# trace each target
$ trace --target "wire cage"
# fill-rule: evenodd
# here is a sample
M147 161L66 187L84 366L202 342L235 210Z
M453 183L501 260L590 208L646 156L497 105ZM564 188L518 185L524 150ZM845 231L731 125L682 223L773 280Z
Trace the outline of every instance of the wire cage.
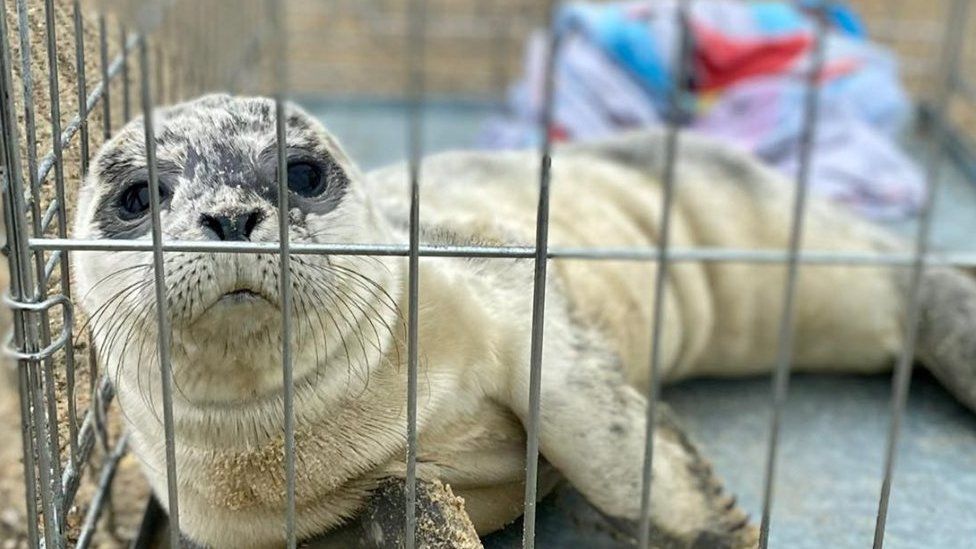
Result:
M413 532L417 452L416 403L418 376L418 263L421 257L524 258L535 264L531 336L532 408L528 423L524 547L534 546L540 384L547 265L560 258L657 262L660 274L647 285L659 304L669 266L681 262L733 262L782 264L787 270L764 482L761 545L767 546L779 434L790 374L793 304L798 270L805 264L891 265L911 269L909 327L916 323L920 275L930 265L976 266L976 254L930 252L931 200L922 212L913 253L873 254L801 250L811 148L806 146L798 173L789 247L781 250L684 249L670 246L669 224L676 155L682 144L676 121L669 128L659 246L654 249L573 249L548 246L549 176L553 160L548 132L539 150L539 194L536 240L532 246L445 246L421 242L418 165L424 153L424 108L430 98L450 96L499 100L518 71L524 41L533 30L547 25L558 3L548 0L338 0L331 2L255 0L90 3L78 0L6 0L0 24L0 113L4 215L10 278L6 302L13 314L8 352L14 363L21 427L25 529L18 539L30 547L82 547L113 543L98 527L112 513L113 483L126 473L127 437L114 410L112 382L96 367L85 330L88 323L74 308L70 256L75 250L138 250L152 253L157 298L163 295L165 253L177 251L278 254L285 265L291 257L307 254L393 255L409 258L408 401L406 531ZM407 117L403 139L412 177L403 187L412 196L409 245L344 245L290 244L286 225L278 243L177 242L164 239L159 222L160 196L152 191L152 240L83 241L72 238L69 223L79 183L95 150L129 119L214 89L274 96L278 107L279 174L284 171L282 105L286 98L367 96L402 102ZM964 40L975 28L966 0L927 3L856 0L874 36L897 50L921 112L929 154L927 177L932 197L945 150L967 163L976 113L976 87L971 70L976 44ZM913 329L894 374L891 421L878 506L875 547L882 545L901 423L911 377ZM168 469L169 527L171 544L178 547L180 527L173 440L169 359L164 336L159 347ZM295 547L295 456L290 357L286 346L282 367L285 389L286 540ZM811 78L804 102L806 143L816 130L817 94ZM652 372L659 368L658 344L665 309L654 309ZM648 436L654 431L658 387L649 388ZM650 500L645 497L640 545L648 547ZM157 308L159 334L168 333L164 299ZM146 139L151 181L156 178L153 139ZM553 97L553 62L548 62L545 98ZM280 273L286 311L290 286L286 268ZM551 124L551 101L546 101L539 127ZM645 496L651 489L649 454L642 483ZM683 88L672 89L672 104L680 107ZM153 117L145 116L145 135L153 135ZM149 496L145 489L134 497L143 504ZM287 189L282 182L279 195L286 204ZM550 32L550 51L560 36Z

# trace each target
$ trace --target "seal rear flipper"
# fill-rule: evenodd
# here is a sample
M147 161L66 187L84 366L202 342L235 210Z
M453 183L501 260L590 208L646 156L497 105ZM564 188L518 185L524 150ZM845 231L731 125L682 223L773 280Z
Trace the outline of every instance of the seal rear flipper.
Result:
M976 411L976 280L971 273L951 268L930 268L925 271L920 290L920 305L916 347L916 356L955 397L972 411Z

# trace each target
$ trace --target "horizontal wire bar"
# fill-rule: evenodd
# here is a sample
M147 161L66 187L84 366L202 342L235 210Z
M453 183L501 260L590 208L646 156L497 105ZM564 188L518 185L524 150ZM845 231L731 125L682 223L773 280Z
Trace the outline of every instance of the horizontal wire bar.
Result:
M93 537L96 531L97 522L104 508L110 488L118 468L119 463L126 452L129 436L127 432L121 436L112 452L107 458L101 469L97 488L88 510L76 544L76 549L84 549L90 546Z
M47 231L57 214L59 206L59 200L54 197L42 216L41 227L42 234Z
M668 254L669 261L694 262L764 263L777 264L784 262L789 255L786 249L701 248L670 248ZM915 256L909 252L878 252L831 250L804 250L799 253L798 262L812 264L856 266L911 266ZM535 246L465 246L420 244L419 253L422 257L520 259L535 258ZM32 251L46 250L138 252L153 251L151 242L144 240L115 240L32 238L27 241ZM547 258L559 259L642 261L657 261L659 252L656 247L554 247L549 248ZM409 257L409 246L392 244L341 244L291 243L291 253L299 255L387 256ZM167 252L223 253L274 253L279 250L277 242L183 241L164 241L161 248ZM976 251L929 252L926 258L927 263L938 266L976 267Z
M50 281L55 269L58 265L64 252L63 250L55 250L46 263L44 271L43 283L47 285Z

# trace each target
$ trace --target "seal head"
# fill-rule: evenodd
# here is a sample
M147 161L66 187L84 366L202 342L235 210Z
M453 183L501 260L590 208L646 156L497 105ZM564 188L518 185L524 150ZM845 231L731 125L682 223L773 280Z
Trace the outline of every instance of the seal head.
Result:
M274 100L214 95L156 111L154 123L163 239L169 241L278 242L279 236L277 154ZM194 405L216 405L258 399L281 392L280 356L282 333L279 256L275 246L260 254L167 252L164 257L166 309L172 332L173 374L179 397ZM291 261L293 360L296 380L321 372L330 357L338 357L352 369L369 369L369 356L390 339L381 335L397 318L387 289L397 289L396 260L295 254ZM389 243L392 234L365 196L361 175L335 139L312 117L290 103L286 108L288 232L291 243ZM89 315L95 346L117 383L133 383L151 399L158 390L155 290L151 251L79 252L73 257L82 306ZM142 118L137 118L124 127L95 158L81 193L75 238L151 240L150 186Z

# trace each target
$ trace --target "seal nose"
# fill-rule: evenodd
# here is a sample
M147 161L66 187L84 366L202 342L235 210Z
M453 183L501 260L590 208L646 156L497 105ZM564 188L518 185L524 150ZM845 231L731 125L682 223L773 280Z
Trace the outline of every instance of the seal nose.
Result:
M224 241L242 241L249 240L253 231L263 218L263 214L257 210L238 214L213 215L205 214L201 216L200 223L205 233L209 233L211 237Z

